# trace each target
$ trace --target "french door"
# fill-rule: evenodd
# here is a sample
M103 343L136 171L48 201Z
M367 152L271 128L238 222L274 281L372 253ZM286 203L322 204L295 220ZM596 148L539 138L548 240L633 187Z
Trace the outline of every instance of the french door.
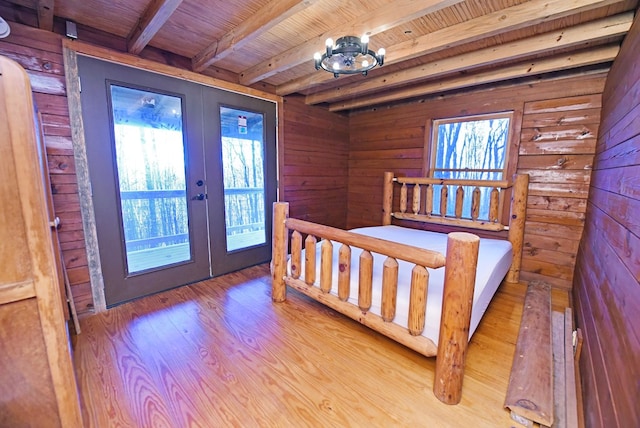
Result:
M107 307L139 297L270 260L271 212L270 207L276 196L275 105L270 102L124 66L85 57L78 57L84 130L99 250Z

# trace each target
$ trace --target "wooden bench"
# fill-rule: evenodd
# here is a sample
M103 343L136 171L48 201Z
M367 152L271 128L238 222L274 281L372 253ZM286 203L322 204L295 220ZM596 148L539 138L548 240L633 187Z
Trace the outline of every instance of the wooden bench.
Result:
M527 289L522 317L505 403L505 407L510 409L512 419L527 427L541 426L554 428L577 427L578 422L574 346L574 335L571 309L567 308L564 312L551 311L551 286L541 282L531 282Z

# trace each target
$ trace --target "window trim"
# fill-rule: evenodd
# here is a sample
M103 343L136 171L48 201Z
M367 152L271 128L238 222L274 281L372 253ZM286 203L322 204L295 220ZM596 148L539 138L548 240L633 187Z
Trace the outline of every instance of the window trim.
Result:
M516 123L515 123L517 116L514 110L507 111L450 117L437 119L433 118L429 121L431 129L429 134L430 136L426 145L426 157L424 177L433 177L435 169L436 158L435 153L437 145L438 125L443 124L459 122L467 122L500 118L509 118L509 129L507 133L507 138L504 159L505 159L503 169L489 169L481 171L502 171L502 179L510 179L510 176L514 173L517 162L517 157L513 160L511 156L512 143L515 137Z
M505 157L505 164L503 170L503 180L510 180L517 171L521 130L523 113L522 106L515 106L509 110L497 111L491 111L483 113L461 114L463 111L452 111L451 114L439 118L435 117L427 118L425 125L422 177L433 177L433 173L435 161L435 156L434 145L437 144L435 138L437 138L437 124L444 123L449 123L459 121L469 121L487 119L499 117L510 117L510 123L507 137ZM511 189L507 189L505 194L501 201L499 212L502 220L509 215L509 202L511 198Z

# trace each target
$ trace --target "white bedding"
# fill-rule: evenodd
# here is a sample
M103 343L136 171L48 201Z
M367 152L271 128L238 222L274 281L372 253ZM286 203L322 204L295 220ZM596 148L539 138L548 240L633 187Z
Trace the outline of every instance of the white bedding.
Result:
M512 247L510 241L481 238L479 252L469 338L473 335L496 290L508 271L512 260ZM412 229L390 225L353 229L351 232L432 250L446 255L447 234ZM444 268L434 270L429 268L429 279L425 328L422 334L433 341L437 346L441 311ZM398 259L399 268L397 301L395 323L407 327L407 321L412 264ZM370 312L380 315L381 305L382 266L386 257L372 252L374 257L372 303ZM362 249L352 247L351 264L351 282L349 302L357 306L358 300L358 261ZM331 293L337 295L338 254L341 244L333 242L333 287ZM319 283L321 251L319 242L317 252L317 266L316 283ZM302 260L304 264L304 254Z

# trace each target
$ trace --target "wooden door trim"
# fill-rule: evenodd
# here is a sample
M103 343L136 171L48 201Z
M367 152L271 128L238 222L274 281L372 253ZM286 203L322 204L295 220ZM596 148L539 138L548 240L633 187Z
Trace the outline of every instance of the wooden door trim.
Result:
M65 47L63 53L67 93L74 158L84 235L89 273L94 309L96 313L106 311L106 302L103 277L98 244L97 232L90 180L81 104L80 83L76 51Z
M265 91L244 86L234 83L186 70L152 61L129 54L119 52L75 40L64 39L63 42L63 50L69 50L73 51L77 54L96 58L107 61L173 77L228 91L247 95L276 103L282 102L282 97Z

